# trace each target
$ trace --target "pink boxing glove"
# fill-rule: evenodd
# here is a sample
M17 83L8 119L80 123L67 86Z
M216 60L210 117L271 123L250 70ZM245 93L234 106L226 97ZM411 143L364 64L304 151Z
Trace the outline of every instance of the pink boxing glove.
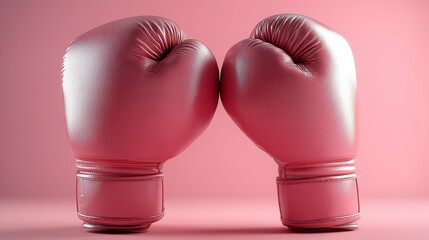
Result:
M219 71L214 56L205 45L196 40L185 39L185 35L175 23L168 19L152 16L141 16L114 21L96 28L78 37L71 45L64 56L62 85L63 87L68 134L73 155L77 158L76 191L78 217L84 221L84 228L95 230L147 230L152 223L161 219L164 214L163 176L162 169L164 162L180 153L206 129L214 114L218 100Z
M357 152L357 105L356 96L357 86L353 54L347 42L343 37L312 19L298 15L285 14L269 17L259 23L248 38L234 45L226 54L221 75L221 99L226 110L233 120L256 145L273 157L279 167L279 176L277 180L279 203L282 223L292 229L311 229L315 228L336 229L357 229L357 221L360 216L358 190L354 158Z

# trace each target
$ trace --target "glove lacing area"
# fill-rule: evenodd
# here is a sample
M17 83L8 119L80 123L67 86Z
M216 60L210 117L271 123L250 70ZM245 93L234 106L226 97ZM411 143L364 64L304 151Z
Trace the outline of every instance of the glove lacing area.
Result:
M141 163L133 161L121 160L87 160L77 159L76 188L77 215L86 223L85 227L98 230L94 225L104 226L103 228L108 228L136 229L139 225L142 228L148 228L150 224L159 220L163 217L164 213L163 186L163 175L157 163Z
M307 164L285 165L279 167L279 176L277 179L278 193L281 216L282 223L292 229L299 229L330 228L352 230L357 228L356 222L360 217L359 197L356 172L354 160Z

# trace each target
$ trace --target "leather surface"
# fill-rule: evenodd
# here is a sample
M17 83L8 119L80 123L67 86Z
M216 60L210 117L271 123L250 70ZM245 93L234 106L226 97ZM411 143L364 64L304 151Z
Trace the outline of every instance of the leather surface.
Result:
M283 217L290 217L289 221L314 220L321 218L341 217L341 213L358 214L358 197L356 192L353 198L342 198L343 191L354 192L353 184L340 184L328 183L330 191L313 191L297 192L310 179L316 181L327 177L333 179L338 176L349 175L355 179L354 159L357 153L357 105L356 96L357 86L354 59L350 46L342 36L316 21L304 16L289 14L283 14L266 18L255 27L249 38L242 40L231 48L226 55L221 74L221 94L222 102L229 115L245 134L259 147L273 157L279 166L279 180L293 182L302 181L292 190L279 191L280 207L293 209L294 213ZM344 205L351 206L344 212L329 208L332 199L345 199ZM291 200L297 198L303 200L310 198L321 200L304 205L291 206ZM316 216L310 213L326 207L328 210ZM327 227L315 224L310 227ZM338 200L334 202L342 205L342 200ZM335 227L334 221L330 227ZM290 207L281 207L286 204Z
M218 68L214 57L207 47L197 40L186 39L184 34L174 22L163 18L144 16L120 20L103 25L80 36L71 45L64 56L63 73L63 85L68 133L74 156L81 159L113 159L142 160L150 162L162 162L175 156L188 146L208 125L214 113L218 99Z
M75 39L68 49L64 57L62 83L64 95L68 135L73 154L77 159L77 199L79 215L92 228L96 228L93 224L128 225L142 224L137 219L152 222L161 219L163 212L163 192L161 170L164 162L180 153L206 129L214 114L218 100L219 70L214 56L206 46L197 40L187 39L183 31L171 20L154 16L140 16L110 22L87 32Z

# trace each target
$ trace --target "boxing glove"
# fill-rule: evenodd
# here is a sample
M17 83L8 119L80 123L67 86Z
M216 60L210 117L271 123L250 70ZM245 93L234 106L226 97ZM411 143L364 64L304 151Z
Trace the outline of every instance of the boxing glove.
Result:
M110 22L87 32L75 39L67 50L63 60L62 83L65 105L65 111L69 141L77 165L76 185L77 213L85 228L93 230L147 230L152 223L161 219L164 213L163 174L162 169L165 161L177 155L205 130L214 114L218 99L219 72L217 64L213 55L206 46L197 40L185 39L185 35L175 23L168 19L152 16L140 16Z
M278 164L279 175L277 179L278 197L282 223L292 229L357 229L357 220L360 216L358 190L355 166L355 159L357 152L357 103L356 96L357 86L354 59L348 43L342 36L316 21L301 15L284 14L269 17L263 20L256 26L248 39L243 40L235 45L227 52L221 71L221 99L226 110L238 127L260 148L269 154Z

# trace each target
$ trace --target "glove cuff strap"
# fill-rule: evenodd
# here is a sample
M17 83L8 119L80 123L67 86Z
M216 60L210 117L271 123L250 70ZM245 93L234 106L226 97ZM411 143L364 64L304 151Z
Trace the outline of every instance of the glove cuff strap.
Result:
M93 230L117 229L122 230L144 230L149 228L150 224L159 220L163 217L164 213L163 186L163 174L141 175L111 174L89 173L85 173L78 171L76 175L76 193L77 213L79 218L85 222L84 227Z
M352 230L357 228L356 222L360 217L360 213L358 189L356 174L350 174L346 175L325 177L316 177L305 179L291 179L277 178L277 183L278 195L282 224L293 229L322 228L328 228L347 229Z

